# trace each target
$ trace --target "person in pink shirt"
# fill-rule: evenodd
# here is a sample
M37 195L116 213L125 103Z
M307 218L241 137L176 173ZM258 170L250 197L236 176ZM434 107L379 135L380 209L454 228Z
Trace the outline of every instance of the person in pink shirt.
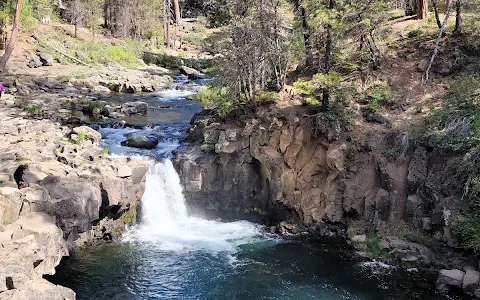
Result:
M4 88L3 84L1 82L0 84L0 98L1 98Z

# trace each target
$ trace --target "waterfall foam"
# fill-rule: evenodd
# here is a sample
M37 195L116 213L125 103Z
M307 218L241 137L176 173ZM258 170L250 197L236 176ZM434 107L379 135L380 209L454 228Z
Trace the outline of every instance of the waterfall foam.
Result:
M146 181L146 187L142 202L142 216L141 223L133 228L124 235L124 240L128 242L138 242L157 247L163 250L186 251L205 250L211 252L224 252L235 253L239 245L265 240L260 231L260 226L244 221L224 223L196 218L188 216L179 176L174 168L172 163L168 158L160 162L151 162Z

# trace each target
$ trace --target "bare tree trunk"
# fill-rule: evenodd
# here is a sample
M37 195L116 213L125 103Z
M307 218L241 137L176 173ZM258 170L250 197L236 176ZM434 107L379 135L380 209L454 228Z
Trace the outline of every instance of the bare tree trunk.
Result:
M436 41L433 53L430 60L429 64L422 79L422 84L426 84L428 82L429 78L429 74L433 63L438 51L439 44L443 35L448 19L450 15L453 4L454 3L450 2L450 6L447 9L446 15L441 27L437 38Z
M456 19L455 28L453 32L453 34L457 36L462 34L462 15L461 8L462 4L460 0L458 0L455 2L456 6Z
M453 0L445 0L445 14L448 10L448 9L450 6Z
M174 7L175 23L178 25L180 25L181 19L181 15L179 3L179 0L173 0Z
M333 46L332 29L333 29L331 23L327 24L327 35L325 47L324 60L324 74L328 74L331 69L332 51ZM325 111L326 110L328 109L329 105L330 92L328 87L324 87L323 89L322 96L322 107ZM329 0L328 10L333 10L334 6L334 0Z
M442 24L441 23L439 16L437 0L432 0L432 2L434 10L436 22L439 29L440 29Z
M427 15L428 8L428 4L427 0L417 0L417 11L416 9L417 15L417 19L425 19Z
M164 42L166 47L168 48L169 46L169 17L170 9L168 6L168 1L165 1L164 4L164 11L163 28Z
M4 54L0 59L0 70L5 70L7 62L10 57L15 45L16 41L17 34L20 26L21 26L21 21L20 16L23 0L17 0L17 3L15 13L11 37Z

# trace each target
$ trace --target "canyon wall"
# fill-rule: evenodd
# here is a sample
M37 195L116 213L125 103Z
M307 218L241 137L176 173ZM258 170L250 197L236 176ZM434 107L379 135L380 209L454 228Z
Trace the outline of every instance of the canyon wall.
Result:
M282 230L307 230L312 232L345 234L348 227L354 235L377 231L394 234L403 228L408 228L432 233L438 239L453 245L455 241L451 238L449 223L460 208L459 187L446 167L454 158L447 159L435 150L415 143L409 133L395 131L383 125L357 126L336 140L320 135L315 135L311 120L302 109L283 110L276 108L261 109L251 118L224 120L207 111L194 117L189 139L193 142L189 150L178 153L176 162L185 190L185 194L192 213L214 218L247 219L275 225L284 220Z

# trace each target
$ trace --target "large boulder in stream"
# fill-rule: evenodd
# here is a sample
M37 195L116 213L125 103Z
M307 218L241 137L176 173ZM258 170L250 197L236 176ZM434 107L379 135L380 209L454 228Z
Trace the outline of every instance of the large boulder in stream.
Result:
M122 146L132 147L136 148L147 149L151 149L155 148L158 144L159 142L158 138L154 137L144 136L140 135L138 136L133 136L122 142L121 143Z
M127 102L121 105L121 112L127 115L140 114L146 114L148 109L148 104L144 102L139 101L136 101L132 102Z
M194 80L201 78L203 78L204 75L200 72L192 68L184 66L181 66L179 69L181 74L188 76L189 79Z

